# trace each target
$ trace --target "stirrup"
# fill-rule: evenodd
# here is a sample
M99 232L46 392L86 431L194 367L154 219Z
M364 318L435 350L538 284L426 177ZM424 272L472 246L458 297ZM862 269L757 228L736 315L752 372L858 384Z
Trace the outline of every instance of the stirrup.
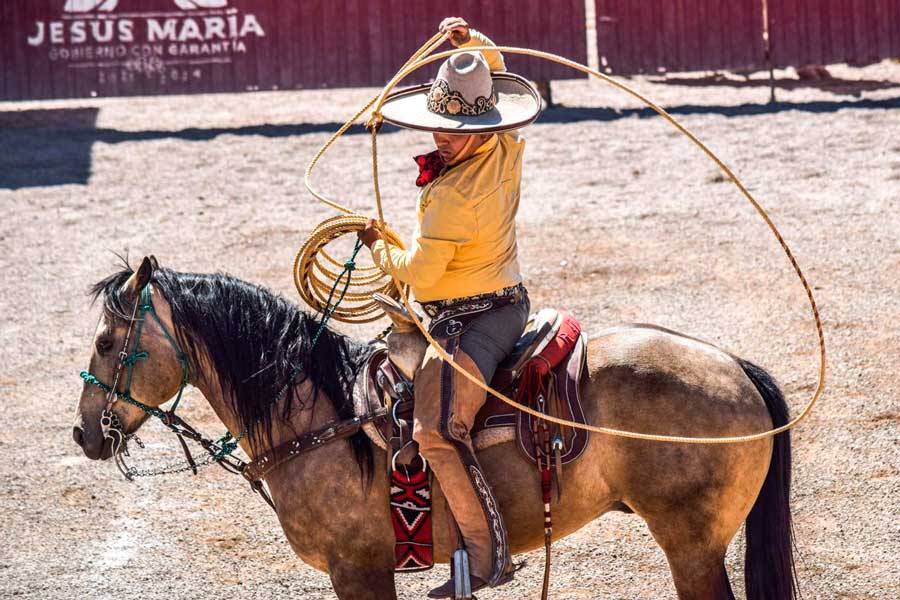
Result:
M453 555L453 578L454 600L471 600L473 591L472 586L469 566L468 553L464 548L458 548Z
M428 598L454 598L458 600L464 599L470 599L475 600L473 593L485 588L490 587L488 583L476 577L473 584L472 579L470 575L465 589L459 592L457 590L457 579L453 577L441 585L429 591ZM527 565L527 559L521 562L516 564L511 563L510 569L501 577L494 587L506 584L513 580L516 573ZM455 551L453 558L453 570L454 574L467 567L463 567L457 566L457 555L462 549ZM462 595L468 592L468 596ZM465 559L467 562L467 553Z

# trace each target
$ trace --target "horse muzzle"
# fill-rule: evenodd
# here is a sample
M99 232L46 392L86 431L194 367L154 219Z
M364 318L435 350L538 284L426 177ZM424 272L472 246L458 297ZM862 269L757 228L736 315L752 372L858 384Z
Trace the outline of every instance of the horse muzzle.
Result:
M110 438L104 438L98 431L96 436L92 436L86 433L80 424L73 425L73 439L78 446L81 447L86 457L92 460L106 460L112 457L113 453L113 440Z
M111 439L107 438L101 438L96 442L92 443L88 441L82 428L78 426L73 426L73 439L82 449L86 457L92 460L106 460L112 457L113 451L113 444Z

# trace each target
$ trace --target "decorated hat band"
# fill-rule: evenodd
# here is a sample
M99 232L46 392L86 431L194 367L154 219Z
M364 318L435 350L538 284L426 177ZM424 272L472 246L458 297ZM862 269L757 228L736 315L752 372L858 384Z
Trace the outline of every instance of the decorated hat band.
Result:
M492 84L489 96L478 96L473 103L468 102L463 95L455 90L451 90L447 81L439 78L433 83L427 98L427 109L432 113L444 115L451 115L478 116L493 110L496 102L496 93Z

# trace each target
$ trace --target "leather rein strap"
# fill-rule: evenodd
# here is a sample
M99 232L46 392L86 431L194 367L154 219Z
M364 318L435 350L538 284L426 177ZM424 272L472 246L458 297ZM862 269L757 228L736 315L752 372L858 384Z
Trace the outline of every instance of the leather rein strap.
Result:
M274 510L274 504L262 487L262 482L274 469L306 452L313 450L327 443L347 438L357 433L364 424L386 418L390 410L386 407L382 407L369 414L351 419L330 424L322 428L308 432L281 444L261 454L251 461L245 464L241 470L242 474L250 483L255 492L259 492Z
M128 481L140 476L177 472L167 468L157 471L140 471L125 464L121 454L128 455L126 444L129 437L123 432L118 418L112 410L114 403L121 400L160 420L177 438L186 458L186 468L197 474L199 465L215 462L230 472L242 474L250 483L251 487L275 510L274 503L262 483L265 477L276 467L299 455L329 442L350 437L364 424L388 417L389 409L384 407L362 416L331 423L320 429L303 434L264 453L248 463L232 455L249 430L245 428L236 438L228 432L218 440L208 439L175 413L189 379L189 369L187 357L156 313L152 303L151 288L149 283L142 288L139 298L135 300L119 359L116 366L112 385L108 385L86 370L81 371L80 376L88 384L101 388L107 393L106 405L101 418L101 429L105 438L112 438L117 466ZM172 409L165 410L141 402L131 396L131 384L136 362L149 359L149 353L139 349L142 330L148 314L156 320L162 333L170 343L182 367L182 380ZM337 289L337 281L329 297L327 309L310 344L314 347L332 314L348 289L346 285L333 305L331 301ZM197 442L210 456L201 462L194 460L185 439ZM362 244L358 243L350 260L345 265L345 274L355 269L353 261ZM118 391L118 385L124 371L125 377L124 391ZM290 381L276 397L276 402L289 389ZM299 371L295 369L291 382ZM133 348L129 351L132 341L134 333Z

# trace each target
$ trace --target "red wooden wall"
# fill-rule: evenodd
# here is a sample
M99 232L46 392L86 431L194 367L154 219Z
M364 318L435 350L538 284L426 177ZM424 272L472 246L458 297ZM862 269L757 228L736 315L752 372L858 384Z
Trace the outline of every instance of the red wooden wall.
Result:
M612 73L627 74L679 71L767 68L764 51L762 0L595 0L598 52ZM890 57L900 57L900 0L768 0L773 60L778 67L838 63L866 64Z
M412 53L435 32L440 19L451 14L461 15L500 44L531 47L558 53L583 63L587 61L584 0L554 0L551 11L544 0L461 0L451 5L415 0L81 0L0 0L0 100L208 92L383 85ZM508 68L533 79L554 79L581 76L555 63L508 55ZM94 3L102 6L89 12L65 11L64 7ZM420 81L429 79L437 69L437 64L415 74ZM114 10L102 10L103 2L114 5ZM113 28L112 39L105 39L109 26ZM99 40L92 35L95 26L101 35ZM37 33L43 23L43 38Z
M760 31L761 18L761 0L596 0L598 54L612 72L621 74L652 73L659 70L676 71L709 70L732 68L748 68L756 65L763 51L763 43Z
M0 0L0 100L234 91L382 85L449 13L462 15L501 44L533 47L587 63L584 0L460 0L448 5L410 0L43 0ZM762 0L595 0L598 50L610 72L624 74L648 72L764 68ZM862 65L888 57L900 57L900 0L769 0L773 60L776 66L848 62ZM558 64L517 56L507 56L509 68L534 79L555 79L580 76ZM67 12L63 6L93 3L115 5L113 11ZM424 69L408 82L428 80L436 67ZM150 41L151 18L166 39ZM95 26L101 40L91 35ZM111 26L113 38L104 39Z
M843 62L854 64L869 64L887 57L900 57L900 0L769 0L772 48L775 65L779 67L812 64L825 64Z

